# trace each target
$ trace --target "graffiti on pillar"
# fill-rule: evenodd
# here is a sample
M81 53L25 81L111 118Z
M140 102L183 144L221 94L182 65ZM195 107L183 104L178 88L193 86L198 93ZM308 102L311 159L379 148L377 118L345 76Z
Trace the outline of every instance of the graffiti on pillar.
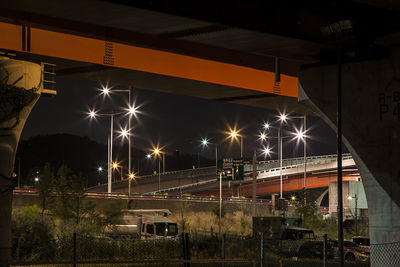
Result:
M379 116L380 120L396 119L400 119L400 91L392 91L394 92L379 93Z

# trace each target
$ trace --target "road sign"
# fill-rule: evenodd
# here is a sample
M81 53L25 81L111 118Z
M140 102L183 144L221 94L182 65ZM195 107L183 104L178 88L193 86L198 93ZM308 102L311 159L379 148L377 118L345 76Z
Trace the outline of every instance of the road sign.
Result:
M222 180L243 180L243 169L244 171L243 164L243 160L242 158L234 159L230 158L226 158L222 160L218 160L217 170L218 178L222 177Z

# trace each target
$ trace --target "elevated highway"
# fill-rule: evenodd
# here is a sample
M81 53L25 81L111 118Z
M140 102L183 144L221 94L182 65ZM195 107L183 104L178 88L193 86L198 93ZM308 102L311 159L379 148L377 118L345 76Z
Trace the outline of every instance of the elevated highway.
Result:
M216 177L216 171L215 167L205 167L207 168L192 169L165 173L158 176L158 174L138 177L131 185L132 192L150 195L168 193L168 195L176 195L188 193L195 195L204 196L219 195L219 182ZM336 155L326 155L326 156L307 157L307 188L319 188L328 187L330 181L336 180ZM257 196L265 196L280 192L280 181L281 169L277 160L272 160L257 163ZM289 193L303 189L304 179L304 169L303 158L292 158L290 159L284 159L282 163L283 191ZM250 197L252 194L252 164L246 163L244 167L245 173L243 181L223 181L223 197L239 196ZM360 180L360 175L350 154L343 154L344 180ZM124 193L128 193L128 180L114 182L112 185L113 192ZM107 192L107 184L89 188L88 192ZM159 176L160 178L160 190L158 190Z

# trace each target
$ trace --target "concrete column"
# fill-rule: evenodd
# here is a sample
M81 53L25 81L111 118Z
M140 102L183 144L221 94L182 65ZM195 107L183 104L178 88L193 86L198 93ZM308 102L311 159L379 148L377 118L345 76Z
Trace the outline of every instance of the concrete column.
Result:
M12 203L13 187L12 172L13 174L15 156L20 136L26 120L30 112L40 95L41 79L41 68L38 64L5 58L0 58L0 215L0 266L9 266L10 252L10 226Z
M368 203L369 211L371 245L371 266L400 266L400 137L400 65L399 48L394 46L390 57L386 59L345 64L343 66L343 141L352 154L362 177ZM336 130L336 110L337 67L333 65L304 68L299 75L299 100L306 103L322 116L331 127Z

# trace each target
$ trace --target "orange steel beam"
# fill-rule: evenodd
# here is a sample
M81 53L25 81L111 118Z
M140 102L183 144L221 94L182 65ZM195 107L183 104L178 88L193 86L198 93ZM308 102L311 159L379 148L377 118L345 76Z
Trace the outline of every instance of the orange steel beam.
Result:
M77 61L131 70L146 72L181 78L241 88L267 93L282 95L292 97L297 97L297 77L281 74L280 89L279 94L274 90L275 82L275 73L257 69L209 60L163 51L89 37L82 36L26 25L17 25L5 22L0 22L0 34L8 38L0 38L0 49L3 49Z

